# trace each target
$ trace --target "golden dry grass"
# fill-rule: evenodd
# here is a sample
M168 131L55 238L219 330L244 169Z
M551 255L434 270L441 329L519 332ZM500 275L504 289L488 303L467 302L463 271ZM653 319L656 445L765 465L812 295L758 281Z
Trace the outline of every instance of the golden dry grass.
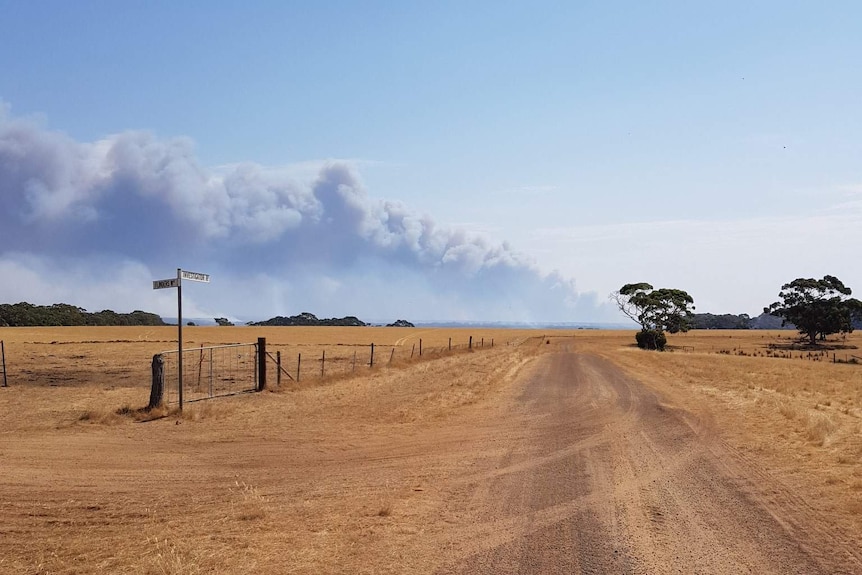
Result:
M137 411L148 399L150 354L165 348L172 330L74 329L0 330L9 357L10 387L0 390L0 410L4 415L0 438L0 573L126 572L130 573L397 572L413 562L412 572L423 572L420 558L399 557L421 537L422 525L438 496L433 479L461 454L447 446L462 440L448 437L445 423L485 409L497 389L510 379L531 350L499 345L472 353L456 353L430 361L415 361L393 368L363 369L353 378L338 378L276 393L246 395L189 404L181 414L167 408L149 421ZM193 342L216 343L253 340L261 334L286 345L303 343L328 344L351 337L360 342L378 340L392 344L416 331L357 330L359 335L304 329L249 330L205 327ZM376 569L366 560L369 552L391 568Z
M579 341L580 348L607 356L672 401L700 417L709 418L721 432L722 438L747 456L769 464L776 476L802 493L812 505L836 517L858 532L862 532L862 365L831 363L832 353L849 357L862 355L862 334L855 333L845 338L834 338L830 343L845 348L827 352L829 357L805 350L782 349L796 338L795 332L727 331L715 330L669 336L670 353L645 352L633 347L633 332L609 332ZM781 347L785 357L770 356L776 345Z
M298 357L301 353L301 379L320 378L321 360L325 356L325 375L350 375L370 363L370 344L375 343L375 365L405 363L419 358L421 338L423 356L436 357L449 352L450 338L453 351L466 350L472 336L474 349L503 345L541 334L530 330L356 327L183 327L183 348L239 343L255 343L259 337L266 337L268 352L274 356L281 351L284 369L295 377ZM177 349L177 327L82 327L38 328L0 328L0 338L6 342L7 367L11 384L64 386L68 385L97 384L109 388L150 386L150 360L155 353Z
M266 339L271 348L309 353L374 342L384 349L408 350L421 338L431 351L420 360L404 362L273 391L194 403L181 413L168 408L146 416L137 411L148 400L151 354L175 347L176 328L3 328L11 387L0 390L0 573L126 572L131 573L392 573L433 571L434 542L443 541L448 517L436 515L445 492L439 486L470 452L464 442L498 416L497 407L518 372L534 354L556 347L541 342L571 343L572 349L605 355L689 414L692 426L715 431L719 440L758 462L815 507L851 530L862 530L862 366L801 359L778 359L760 354L792 332L695 332L670 336L671 353L649 353L633 348L633 332L547 332L534 331L371 328L246 328L197 327L184 329L186 347ZM465 342L470 335L489 346L474 353L435 354L432 349ZM862 346L862 337L855 334L843 343ZM735 346L749 355L718 354Z

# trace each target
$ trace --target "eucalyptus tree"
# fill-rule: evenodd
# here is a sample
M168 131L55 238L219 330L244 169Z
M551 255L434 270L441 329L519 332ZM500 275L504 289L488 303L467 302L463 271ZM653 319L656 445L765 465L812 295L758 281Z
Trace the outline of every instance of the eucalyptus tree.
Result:
M642 282L624 285L610 296L622 313L640 325L642 329L635 335L638 346L643 349L664 350L666 343L665 331L672 333L684 332L689 329L695 308L693 297L683 290L672 288L655 289L650 283Z
M791 323L799 330L800 334L806 337L811 345L816 345L818 339L823 340L830 334L853 332L853 322L862 320L862 302L851 297L852 290L846 286L835 276L826 275L822 279L806 278L798 278L782 286L779 295L780 300L764 308L764 312L783 318L783 324Z

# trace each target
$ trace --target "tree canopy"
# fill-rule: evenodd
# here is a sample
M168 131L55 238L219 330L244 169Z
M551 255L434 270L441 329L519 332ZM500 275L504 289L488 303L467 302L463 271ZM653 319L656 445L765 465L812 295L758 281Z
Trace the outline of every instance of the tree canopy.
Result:
M159 315L138 310L129 313L119 313L109 310L92 313L87 312L84 308L62 303L45 306L34 305L26 302L22 302L15 304L0 304L0 327L33 326L152 326L165 325Z
M737 315L731 314L722 314L698 313L693 315L690 325L691 329L751 329L752 319L746 314L741 314Z
M640 347L663 350L666 339L663 332L675 333L688 330L693 316L694 300L686 291L672 288L654 288L648 282L625 284L618 292L611 293L611 297L622 313L641 326L641 332L636 339Z
M848 333L853 331L853 321L862 319L862 302L851 297L852 290L836 277L827 275L821 279L807 278L798 278L782 286L779 296L781 300L764 308L764 312L781 317L784 323L793 323L801 334L808 338L811 345L816 345L818 339L824 339L829 335L837 333Z

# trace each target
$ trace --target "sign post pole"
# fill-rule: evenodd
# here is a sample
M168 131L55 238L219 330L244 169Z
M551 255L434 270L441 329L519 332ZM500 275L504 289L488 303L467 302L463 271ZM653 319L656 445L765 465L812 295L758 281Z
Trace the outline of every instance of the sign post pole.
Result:
M182 272L181 268L177 268L177 297L178 319L178 380L178 390L179 410L182 411L183 407L183 358L182 354L183 350L182 335Z
M210 275L196 272L183 271L181 268L177 268L177 277L153 281L153 289L177 288L177 301L178 341L178 361L177 365L178 383L178 391L179 409L182 410L183 406L183 359L182 354L183 350L182 329L182 279L199 282L209 283Z

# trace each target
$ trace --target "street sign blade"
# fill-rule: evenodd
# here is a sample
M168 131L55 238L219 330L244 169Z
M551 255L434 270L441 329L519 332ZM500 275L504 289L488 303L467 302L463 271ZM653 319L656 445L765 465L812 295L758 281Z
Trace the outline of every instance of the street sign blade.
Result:
M181 275L182 279L187 280L200 282L209 283L210 278L209 274L207 274L182 270Z
M178 287L179 283L177 278L167 278L169 279L157 280L153 280L153 290L158 289L173 288Z

